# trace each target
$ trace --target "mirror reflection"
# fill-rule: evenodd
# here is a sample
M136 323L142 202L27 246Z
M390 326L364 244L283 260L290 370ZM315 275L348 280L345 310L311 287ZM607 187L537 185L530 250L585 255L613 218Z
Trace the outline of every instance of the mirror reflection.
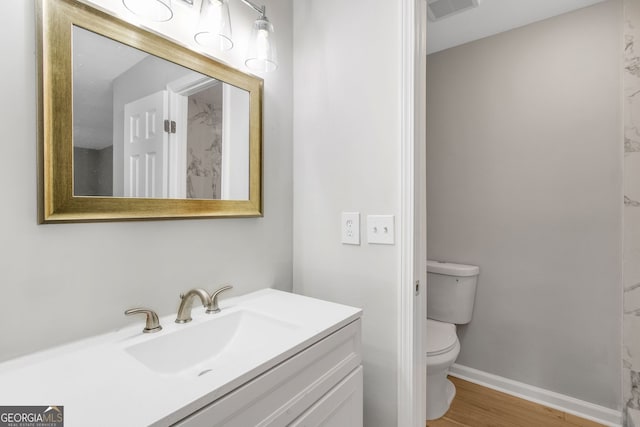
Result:
M73 196L234 200L249 200L249 92L74 25L72 35L73 47Z

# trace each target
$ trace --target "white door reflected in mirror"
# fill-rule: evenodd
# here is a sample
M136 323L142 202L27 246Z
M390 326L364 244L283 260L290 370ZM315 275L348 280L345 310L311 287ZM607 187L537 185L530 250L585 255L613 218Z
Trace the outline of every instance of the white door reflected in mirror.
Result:
M167 197L168 167L167 149L168 135L163 128L163 117L167 115L168 99L167 91L161 91L124 105L125 118L124 142L124 197Z

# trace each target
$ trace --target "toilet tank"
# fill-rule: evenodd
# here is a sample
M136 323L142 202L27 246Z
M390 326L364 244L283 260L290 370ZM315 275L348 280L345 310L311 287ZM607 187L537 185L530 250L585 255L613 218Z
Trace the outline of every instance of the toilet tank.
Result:
M457 324L465 324L470 322L472 316L477 280L479 272L478 266L428 260L427 265L427 318Z

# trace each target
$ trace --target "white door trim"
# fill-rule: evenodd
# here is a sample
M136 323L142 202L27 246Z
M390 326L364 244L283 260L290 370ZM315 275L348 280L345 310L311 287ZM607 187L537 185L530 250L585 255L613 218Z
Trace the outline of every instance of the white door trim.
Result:
M403 0L401 18L402 39L401 86L401 140L400 177L401 197L399 281L398 300L400 315L398 341L398 388L398 427L424 427L426 418L426 357L423 348L424 329L426 322L426 146L425 120L426 116L426 0ZM419 294L416 296L416 282L420 283Z
M167 85L167 89L181 95L186 96L192 95L213 86L221 83L221 82L210 77L194 73L171 82Z

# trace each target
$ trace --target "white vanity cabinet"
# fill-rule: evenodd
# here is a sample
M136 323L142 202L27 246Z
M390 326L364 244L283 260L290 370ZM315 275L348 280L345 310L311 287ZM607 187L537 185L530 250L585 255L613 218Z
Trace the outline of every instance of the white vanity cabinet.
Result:
M311 427L315 426L356 427L363 425L363 393L361 355L361 320L357 319L327 336L321 337L313 344L175 424L181 427L219 427L282 426Z

